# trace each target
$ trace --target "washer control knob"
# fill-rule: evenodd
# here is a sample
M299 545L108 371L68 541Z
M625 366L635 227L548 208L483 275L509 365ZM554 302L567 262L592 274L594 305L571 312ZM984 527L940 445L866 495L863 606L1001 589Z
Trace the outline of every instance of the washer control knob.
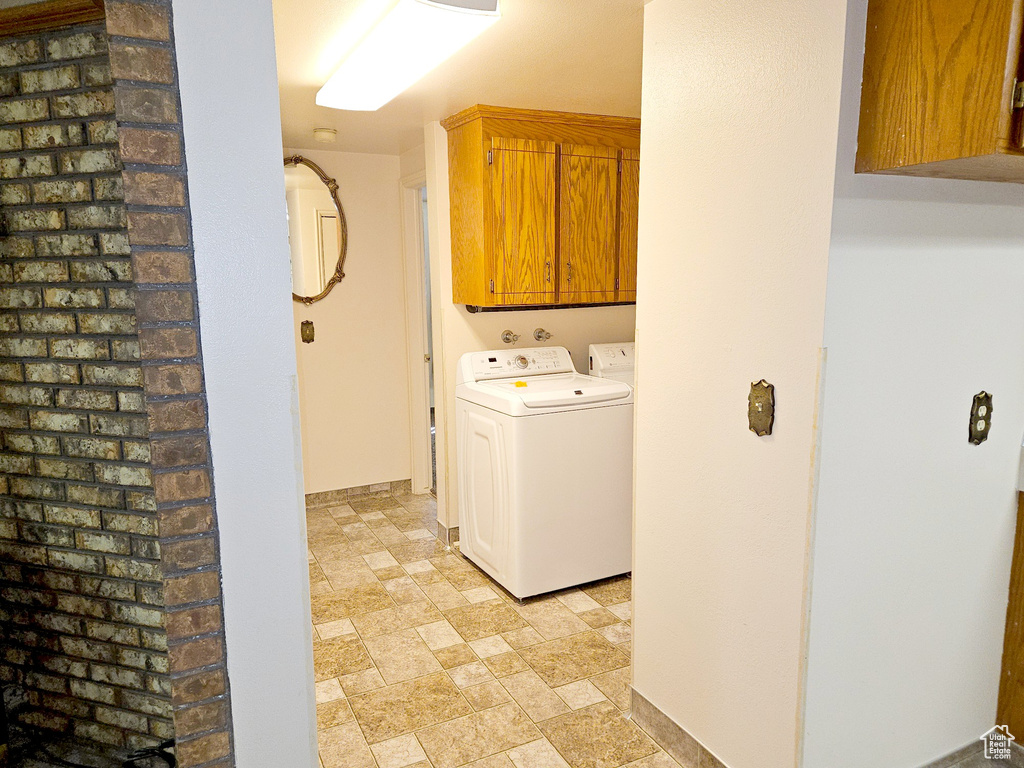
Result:
M529 365L529 361L527 357L523 355L519 355L521 356L516 357L514 362L517 367L521 369L526 369Z

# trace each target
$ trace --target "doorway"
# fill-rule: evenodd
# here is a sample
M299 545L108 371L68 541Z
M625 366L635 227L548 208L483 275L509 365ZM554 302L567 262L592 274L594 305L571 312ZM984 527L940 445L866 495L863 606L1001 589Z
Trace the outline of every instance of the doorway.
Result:
M433 334L428 227L428 204L426 178L424 172L402 179L404 245L405 257L408 355L410 378L410 407L412 467L412 492L437 494L436 435Z

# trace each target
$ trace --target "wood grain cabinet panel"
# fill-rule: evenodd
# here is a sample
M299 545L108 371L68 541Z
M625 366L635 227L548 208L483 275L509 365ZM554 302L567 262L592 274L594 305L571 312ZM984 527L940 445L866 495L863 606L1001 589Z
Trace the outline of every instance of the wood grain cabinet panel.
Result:
M1022 17L1023 0L869 0L856 171L971 179L1024 182L1024 155L1021 128L1022 110L1015 105L1015 84L1024 77L1021 67Z
M639 172L639 151L624 149L622 153L620 168L619 199L618 286L617 297L618 301L636 301L636 289L638 242Z
M493 255L494 263L495 301L506 304L543 304L555 302L557 295L554 274L556 258L555 213L556 189L556 145L552 142L494 138L492 142L491 168Z
M613 148L562 145L560 169L560 290L563 303L615 302L615 287L618 264L618 151Z
M596 304L635 300L636 181L638 177L639 119L510 109L478 105L442 121L449 138L449 173L452 239L453 302L478 307ZM621 189L620 160L625 154L636 167L630 166L625 198ZM632 288L619 290L620 275L626 275Z

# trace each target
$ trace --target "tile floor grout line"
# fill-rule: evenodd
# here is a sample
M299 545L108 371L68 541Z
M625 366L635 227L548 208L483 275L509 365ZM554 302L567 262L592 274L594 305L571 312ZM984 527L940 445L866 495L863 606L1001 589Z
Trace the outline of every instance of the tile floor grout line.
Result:
M363 724L351 706L351 699L383 692L393 687L433 675L441 675L451 685L466 714L425 725L410 724L413 728L396 737L375 741L375 747L394 738L403 739L464 718L470 719L501 706L510 706L522 714L538 736L520 745L491 753L482 759L492 766L491 757L504 756L503 766L509 766L508 754L526 745L544 742L572 766L571 754L558 750L537 726L604 703L614 711L616 721L625 722L618 706L614 706L601 686L622 677L621 672L631 668L631 638L614 643L624 635L599 631L607 627L618 627L618 632L629 634L631 606L614 613L607 609L629 604L628 589L625 596L621 595L623 579L613 579L603 584L617 585L618 594L605 595L597 600L586 589L601 591L601 585L584 585L583 589L566 590L518 605L511 596L461 556L457 549L445 550L432 534L432 510L414 509L401 502L391 493L362 500L358 508L344 503L316 510L309 526L310 551L311 577L315 577L315 585L326 583L327 587L316 590L316 595L331 595L364 582L346 577L330 566L333 561L356 561L368 572L367 581L383 591L381 603L370 609L353 605L332 617L329 611L313 630L321 642L343 638L353 639L370 666L361 672L374 672L379 682L371 681L368 687L350 695L340 683L346 673L319 682L333 682L343 698L328 700L317 705L343 701L350 715L344 721L324 729L338 728L353 720L369 761L380 767L376 753L370 750ZM583 670L575 672L555 685L542 678L545 689L565 712L539 720L539 711L529 714L510 689L509 681L516 675L536 671L523 657L522 652L532 647L581 637L588 634L614 651L627 663L623 666L611 666L605 671ZM424 651L422 659L431 658L432 663L442 668L387 683L380 673L377 659L369 652L373 639L392 637L403 633ZM472 613L477 606L492 603L510 608L516 617L517 626L532 631L537 640L512 646L504 635L521 629L494 630L494 626L486 627L483 635L471 630L472 641L450 621L452 611L463 610ZM535 606L539 615L552 606L578 625L564 635L565 627L539 634L532 623L529 608ZM462 642L438 648L430 648L418 628L443 621ZM586 682L601 699L574 709L559 689ZM495 684L509 701L488 704L486 700L473 703L465 691ZM465 687L460 687L451 671L471 664L480 664L487 677L475 682L464 678ZM472 660L446 667L440 656L441 651L454 647L464 647ZM422 604L439 618L434 621L422 621L414 617L400 617L402 607ZM470 642L499 639L509 649L481 656ZM510 655L524 666L515 673L487 664L487 659ZM348 620L345 631L323 639L319 626ZM433 543L433 551L408 549L399 557L391 550L426 541ZM317 536L333 537L334 545L343 544L348 548L341 557L339 547L317 546ZM474 603L466 593L487 587L493 596ZM374 555L386 554L393 562L375 570L370 566ZM373 626L369 619L358 620L375 614L377 619L395 618L397 624ZM441 609L441 589L426 589L434 584L443 586L452 594L443 596L447 608ZM431 567L411 572L405 566L423 561ZM417 735L414 740L423 754L427 754L425 743ZM384 646L376 649L383 661L391 651ZM606 615L583 618L583 613L604 610ZM643 757L640 763L630 762L630 766L656 766ZM652 741L654 751L651 755L669 760ZM417 578L418 573L432 573L436 575ZM606 677L606 683L593 683L599 677ZM534 764L519 766L518 761L515 768L533 768ZM422 530L426 535L407 536ZM658 768L674 763L661 761ZM480 758L478 754L469 760L474 763ZM614 763L627 768L620 759ZM327 574L334 571L334 582ZM347 512L333 514L345 507ZM422 760L417 766L430 765ZM452 602L457 596L461 602Z

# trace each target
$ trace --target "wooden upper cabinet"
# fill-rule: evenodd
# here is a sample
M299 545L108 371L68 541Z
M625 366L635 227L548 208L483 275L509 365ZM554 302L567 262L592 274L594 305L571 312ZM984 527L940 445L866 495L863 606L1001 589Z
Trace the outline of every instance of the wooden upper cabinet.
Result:
M954 178L1024 182L1024 135L1021 130L1024 89L1016 84L1024 79L1021 58L1024 0L869 0L856 171Z
M454 303L483 307L593 304L635 300L636 179L638 175L639 119L475 106L442 122L448 133ZM628 157L627 191L623 193L619 162ZM621 290L623 276L631 287Z
M493 264L495 302L502 304L537 304L554 303L557 295L555 280L556 242L555 230L556 170L556 145L552 142L495 138L492 142L491 168Z
M618 201L618 152L615 148L562 145L560 171L560 290L563 303L614 302L615 297L618 250L617 215Z
M618 285L617 299L621 301L636 301L636 276L638 245L639 161L639 151L624 149L622 153L620 168L619 200Z

